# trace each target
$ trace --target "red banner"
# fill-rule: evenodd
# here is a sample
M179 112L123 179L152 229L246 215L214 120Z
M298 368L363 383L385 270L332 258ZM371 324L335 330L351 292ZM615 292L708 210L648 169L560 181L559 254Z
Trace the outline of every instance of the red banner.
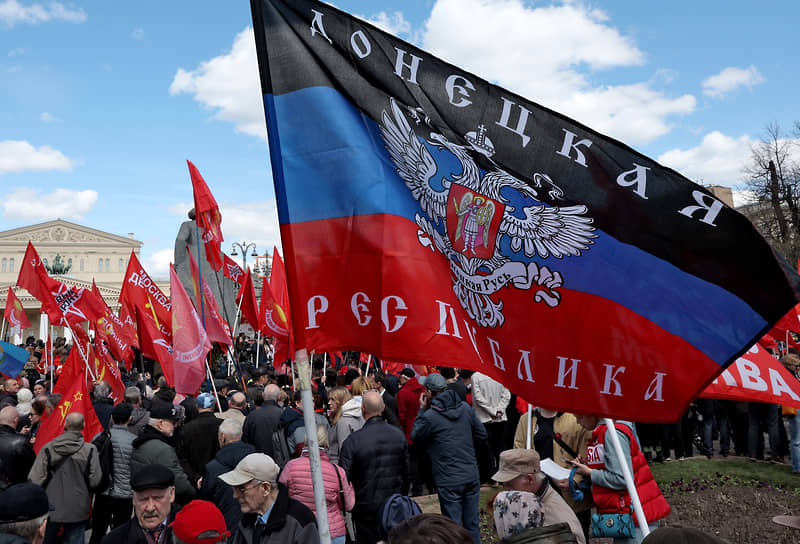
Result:
M101 301L104 306L104 315L96 320L94 327L96 338L106 342L111 353L117 360L124 361L129 371L130 365L134 355L131 345L139 346L136 337L134 327L126 327L122 321L108 306L93 281L93 291L96 297Z
M137 330L141 352L146 356L157 361L160 365L164 376L170 386L174 386L175 381L173 368L174 364L173 352L173 348L170 343L159 330L151 315L145 314L146 310L135 306L134 310L136 317L137 325Z
M214 270L219 270L222 266L221 242L224 241L221 230L221 215L218 205L206 183L199 171L192 162L187 160L191 178L193 190L196 221L201 231L207 259Z
M123 305L132 314L135 309L140 310L139 316L148 322L152 329L152 334L145 333L148 337L153 336L152 341L162 339L170 346L172 342L171 317L171 301L161 290L145 270L134 253L132 252L123 282L119 300ZM143 341L141 329L142 321L137 318L137 327L140 340L140 348L144 356L154 359L159 360L158 356L151 343Z
M724 371L701 393L700 397L752 402L759 402L785 405L800 408L800 382L776 359L761 345L756 344L739 358Z
M212 346L207 334L186 292L173 267L170 267L170 287L173 304L172 321L173 331L180 331L174 338L173 346L175 387L177 394L196 394L206 374L206 357Z
M262 334L275 337L274 347L275 351L274 362L281 363L294 357L294 348L291 327L291 320L285 270L283 261L276 247L274 247L271 272L269 285L262 286L262 294L260 312L261 330Z
M15 294L12 286L9 286L8 290L7 301L4 314L5 319L10 323L11 327L19 327L22 329L30 328L31 326L21 303Z
M211 342L216 342L227 346L232 344L230 329L221 316L217 302L210 288L202 276L195 260L187 245L186 249L190 264L190 270L194 297L197 302L195 308L203 314L202 322L205 328Z
M236 262L227 255L223 255L224 259L224 276L227 277L236 283L240 285L244 282L244 276L245 272Z
M104 381L111 386L111 397L115 404L124 400L125 385L122 381L122 377L117 362L112 358L111 354L95 329L95 337L89 352L89 357L94 366L93 370L96 381Z
M254 287L252 281L252 276L248 271L245 275L244 281L237 295L237 302L240 302L242 318L248 322L255 330L259 330L260 326L259 321L258 305L256 299Z

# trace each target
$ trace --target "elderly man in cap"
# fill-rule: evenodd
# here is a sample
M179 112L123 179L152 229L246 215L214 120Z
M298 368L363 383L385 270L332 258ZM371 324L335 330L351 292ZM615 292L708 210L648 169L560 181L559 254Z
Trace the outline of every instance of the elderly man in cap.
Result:
M231 534L226 528L226 524L223 516L219 509L211 502L200 500L194 500L188 504L177 513L171 525L176 544L209 544L224 543Z
M0 496L0 542L11 544L42 544L44 540L48 515L53 508L50 504L47 494L40 486L32 483L20 483L9 487Z
M131 472L135 473L145 465L158 464L168 467L173 473L175 478L176 503L183 505L194 499L195 491L179 462L174 446L173 436L179 417L177 409L174 405L161 402L153 404L148 425L143 429L141 434L133 443L134 450L131 459Z
M290 498L286 486L278 482L279 467L270 457L262 453L254 453L247 456L238 463L235 469L218 477L233 488L235 498L239 501L243 515L237 531L231 540L232 544L256 544L267 543L296 544L315 544L320 542L315 517L310 509L295 499Z
M573 511L551 485L548 476L541 471L539 454L534 449L512 449L500 452L498 472L493 475L492 479L503 484L509 490L530 492L538 496L542 503L544 510L544 526L566 522L579 544L585 544L586 540L581 525Z
M476 544L480 542L479 516L480 480L474 448L474 440L485 440L487 436L486 430L471 407L461 399L456 391L448 388L446 380L441 374L433 373L427 376L425 383L426 392L421 395L419 401L420 408L411 432L411 438L415 444L425 447L432 463L433 473L442 513L464 527L472 536Z
M169 526L173 519L176 509L173 504L175 500L175 475L169 468L159 464L148 464L140 467L134 471L130 483L133 495L133 503L134 517L124 524L116 528L102 539L102 544L166 544L172 542L171 534L172 530Z
M221 422L214 414L217 403L216 398L212 393L201 393L195 401L200 414L182 427L176 450L183 468L192 484L199 488L198 481L203 475L207 463L212 460L219 449L218 436L218 429Z

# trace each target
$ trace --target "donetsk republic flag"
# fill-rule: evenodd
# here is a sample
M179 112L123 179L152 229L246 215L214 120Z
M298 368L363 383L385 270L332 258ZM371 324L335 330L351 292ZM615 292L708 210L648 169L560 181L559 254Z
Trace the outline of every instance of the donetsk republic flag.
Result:
M322 352L356 348L393 361L466 367L485 372L519 394L547 408L643 421L673 421L712 378L754 343L796 303L800 277L771 249L746 218L725 205L707 190L623 144L441 60L328 5L310 0L251 0L251 5L297 346Z

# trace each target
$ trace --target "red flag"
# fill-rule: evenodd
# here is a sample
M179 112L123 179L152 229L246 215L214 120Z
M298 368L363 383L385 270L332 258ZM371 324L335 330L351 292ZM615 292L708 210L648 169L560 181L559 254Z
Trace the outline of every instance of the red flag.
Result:
M173 368L174 364L173 347L160 331L152 317L146 313L146 309L136 306L134 310L138 324L137 331L139 338L140 349L144 355L158 361L161 367L163 374L169 385L174 387L175 381Z
M140 316L149 322L153 330L153 334L144 333L153 340L143 341L141 329L138 331L141 351L145 356L161 361L153 349L152 341L162 339L170 346L172 342L171 317L171 301L161 290L144 269L135 254L132 251L123 283L119 300L132 316L135 309L141 310ZM142 322L137 316L138 330L142 327Z
M289 358L288 345L289 334L290 334L287 316L283 309L276 303L271 290L265 282L262 288L262 292L259 311L259 317L261 325L260 331L263 335L276 337L274 345L275 351L274 361L278 362L282 362Z
M776 359L765 349L761 345L756 344L722 372L700 395L700 397L764 403L779 404L800 408L800 382Z
M12 286L9 286L6 306L4 314L5 319L10 323L12 327L20 327L20 329L30 328L31 326L21 303L15 294Z
M203 323L210 341L219 343L225 345L232 345L230 329L220 315L217 301L205 280L201 275L198 267L188 247L186 248L190 263L190 270L192 281L193 293L198 305L202 308L203 318Z
M288 334L280 335L275 335L276 339L275 346L275 356L274 360L282 362L288 359L293 359L295 351L294 338L291 326L291 314L285 268L283 261L276 246L273 250L272 264L269 287L276 306L283 315L283 326L288 332ZM262 290L262 301L263 299L263 288Z
M104 316L96 320L94 327L96 338L106 342L115 359L125 362L127 368L130 370L130 363L134 356L129 338L129 332L122 321L113 312L105 302L93 281L93 292L104 305ZM133 330L134 338L135 340L135 330Z
M37 454L44 446L62 433L64 429L64 423L68 414L78 412L83 414L85 418L85 423L83 432L84 440L88 442L97 434L104 430L93 408L87 386L86 370L84 366L83 370L70 375L64 374L56 385L54 392L63 395L58 404L50 415L43 418L34 445L34 449ZM72 358L72 351L69 357Z
M244 270L232 259L227 255L223 255L224 259L224 276L227 277L238 284L241 285L244 280Z
M196 394L206 374L206 357L212 346L196 312L173 267L170 267L170 287L173 304L172 319L172 327L175 332L173 349L175 385L176 392L180 394Z
M50 277L47 272L33 245L29 242L18 279L17 284L27 290L42 303L42 308L48 315L52 324L73 326L84 321L91 321L103 315L103 308L92 292L82 288L70 287L64 283Z
M416 374L426 376L432 372L436 372L435 368L427 365L412 364L408 364L383 360L381 360L382 366L382 370L386 373L397 375L405 368L409 368L415 371Z
M193 163L187 160L193 189L195 213L197 223L200 228L205 246L207 260L214 270L219 270L223 263L221 255L221 243L224 239L221 230L221 215L217 203L203 178Z
M95 330L95 339L91 346L90 357L94 367L93 369L96 381L106 381L112 388L111 397L115 404L124 400L124 396L125 388L117 362L112 358L111 354L100 337Z
M244 283L242 285L237 296L237 302L241 300L241 312L243 319L247 321L255 330L259 330L258 310L254 288L252 281L252 276L248 271L245 275Z

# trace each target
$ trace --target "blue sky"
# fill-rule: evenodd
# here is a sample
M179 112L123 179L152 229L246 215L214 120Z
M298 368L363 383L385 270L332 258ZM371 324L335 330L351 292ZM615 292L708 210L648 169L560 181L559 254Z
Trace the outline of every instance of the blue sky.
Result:
M185 158L196 163L222 207L226 251L233 241L256 241L261 254L279 242L248 1L171 0L127 3L92 0L76 3L0 0L0 231L60 217L121 235L133 232L143 243L143 259L155 276L166 276L174 238L192 198ZM701 183L740 186L751 143L762 137L766 123L777 122L789 133L798 114L798 59L794 25L800 17L800 3L795 1L551 2L499 0L460 0L384 1L340 0L333 5L366 19L443 58L618 139Z

